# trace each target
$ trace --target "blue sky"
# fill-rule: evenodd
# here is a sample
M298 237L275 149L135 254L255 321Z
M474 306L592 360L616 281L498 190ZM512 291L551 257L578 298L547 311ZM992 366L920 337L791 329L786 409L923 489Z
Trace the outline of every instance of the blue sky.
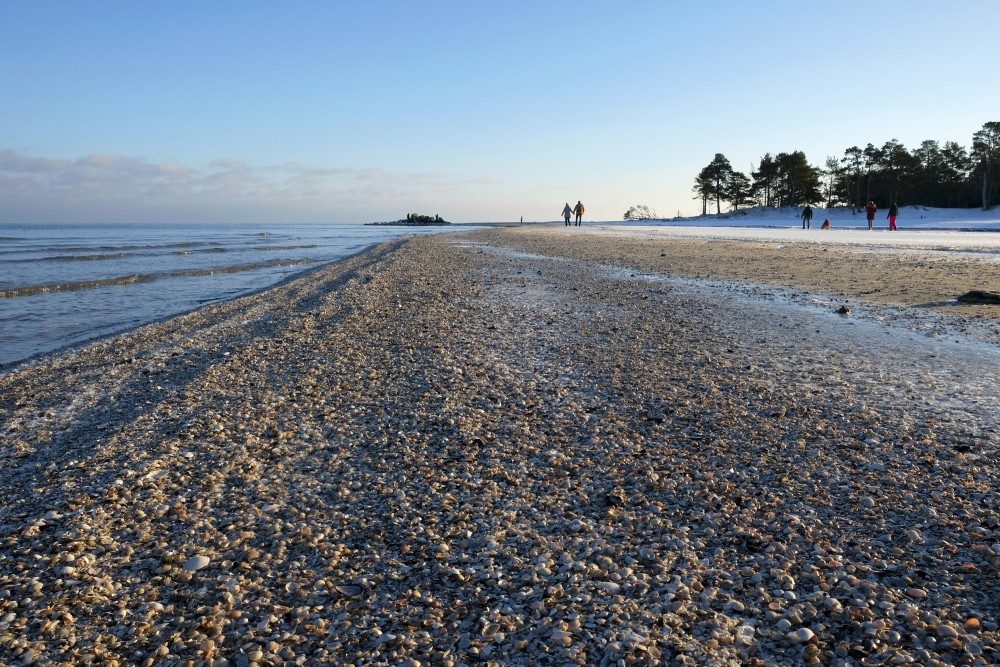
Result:
M152 221L362 222L400 218L408 212L435 213L454 221L556 219L566 201L584 200L590 220L617 220L631 204L647 204L663 215L701 211L690 190L696 173L720 151L747 174L765 152L803 150L815 166L853 146L898 139L911 150L926 138L971 145L971 135L987 121L1000 120L1000 51L995 47L1000 5L996 0L836 2L567 1L287 2L90 2L33 0L0 4L0 222Z

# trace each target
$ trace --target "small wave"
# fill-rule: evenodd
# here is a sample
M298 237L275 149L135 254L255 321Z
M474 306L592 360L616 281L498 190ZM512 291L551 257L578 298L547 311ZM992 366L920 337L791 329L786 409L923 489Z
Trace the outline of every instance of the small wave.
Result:
M133 275L102 279L52 284L35 285L5 290L0 290L0 298L11 298L35 295L48 292L71 291L110 286L132 284L152 281L164 276L160 274L150 274L140 275Z
M60 262L117 260L132 257L156 257L165 254L160 252L111 252L107 253L50 255L45 257L34 257L4 260L8 263ZM181 256L190 255L194 253L214 253L219 254L233 251L233 249L221 247L211 247L213 248L182 249L170 251L169 254ZM154 249L151 247L144 247L148 250Z
M11 263L56 262L93 261L114 260L136 255L137 253L123 253L79 255L57 255L39 258L33 258L14 260Z
M176 248L196 248L202 246L218 246L222 244L218 243L208 243L200 241L186 241L182 242L151 244L106 245L90 246L80 246L52 247L51 251L80 252L119 252L149 250L171 249Z
M274 259L263 262L259 262L208 269L202 269L182 270L174 271L163 274L163 277L182 277L203 276L216 274L233 273L264 269L315 263L317 260L309 258L304 258L300 259Z
M50 284L43 284L0 290L0 299L30 296L50 292L75 291L105 287L146 283L169 278L209 276L207 275L234 273L287 266L291 266L315 263L314 259L274 259L263 262L204 269L181 270L144 274L137 274L101 279Z
M312 249L319 246L316 244L306 244L302 245L295 245L273 246L260 246L252 248L252 249L260 251L279 251L293 249Z
M10 263L61 262L118 260L131 257L155 257L163 254L158 252L115 252L111 253L79 254L53 255L42 257L5 260ZM170 254L183 256L195 253L220 253L231 252L229 248L211 248L191 249L173 250ZM146 247L147 250L153 247Z

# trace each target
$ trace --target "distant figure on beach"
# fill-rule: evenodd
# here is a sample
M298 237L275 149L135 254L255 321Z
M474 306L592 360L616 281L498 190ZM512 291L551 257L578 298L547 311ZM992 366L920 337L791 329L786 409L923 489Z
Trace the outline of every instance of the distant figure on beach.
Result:
M898 206L894 201L890 206L888 210L889 227L889 231L897 231L896 221L898 216Z
M801 215L802 221L803 229L807 229L811 228L811 221L813 216L813 212L810 206L806 205Z
M520 224L523 224L523 216L521 216L520 219Z
M868 229L872 230L874 220L878 209L876 205L873 200L870 200L866 207L866 212L868 225Z
M565 226L570 226L570 220L573 212L570 206L567 201L563 210L563 215L565 222Z
M585 209L580 200L574 208L575 218L575 222L576 226L580 226L581 222Z
M828 218L826 218L822 224L821 229L830 229L830 222Z

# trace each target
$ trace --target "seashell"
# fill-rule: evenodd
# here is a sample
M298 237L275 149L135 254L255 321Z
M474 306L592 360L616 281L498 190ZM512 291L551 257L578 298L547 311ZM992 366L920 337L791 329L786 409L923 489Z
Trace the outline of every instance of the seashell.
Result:
M788 639L796 643L805 643L810 641L815 637L815 633L811 630L807 628L800 628L787 634Z
M352 585L335 585L335 590L343 595L350 597L358 597L363 591L362 586Z
M960 634L958 630L953 626L947 623L939 623L935 629L935 633L939 638L946 639L952 639L957 638Z
M184 563L183 568L185 571L192 572L196 571L208 566L210 563L210 558L204 555L196 555L191 557Z

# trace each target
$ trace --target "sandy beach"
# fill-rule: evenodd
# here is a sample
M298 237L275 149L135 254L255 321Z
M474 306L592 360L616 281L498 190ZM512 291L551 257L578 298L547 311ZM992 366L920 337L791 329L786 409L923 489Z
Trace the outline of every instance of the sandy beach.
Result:
M680 276L760 283L919 309L930 309L964 318L1000 319L1000 307L956 302L957 296L974 289L1000 292L1000 238L995 234L919 231L898 233L757 228L701 228L598 225L571 230L584 238L571 252L584 254L591 261ZM532 229L518 229L516 235L532 238L532 244L546 253L560 254L553 246L566 235L536 235Z
M1000 306L958 304L959 293L1000 287L1000 267L993 254L771 240L672 238L645 229L621 233L558 224L396 240L272 289L31 362L0 377L0 662L11 664L720 665L995 664L999 659L1000 489L1000 394L994 377L1000 365Z

